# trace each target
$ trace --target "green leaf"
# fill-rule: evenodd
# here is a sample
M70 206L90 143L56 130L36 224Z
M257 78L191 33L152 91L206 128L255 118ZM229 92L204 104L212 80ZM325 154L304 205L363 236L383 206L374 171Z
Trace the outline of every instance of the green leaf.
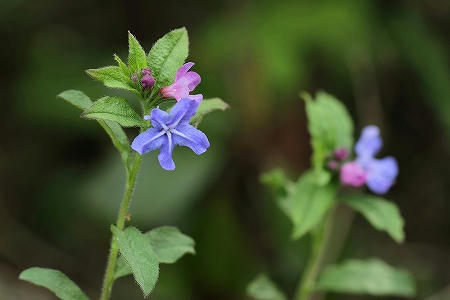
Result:
M195 254L195 241L190 237L180 232L176 227L168 226L162 226L154 229L144 234L144 235L150 243L157 256L160 263L173 263L175 262L184 255L188 253ZM115 274L115 278L125 276L131 273L131 269L126 264L121 256L118 262Z
M112 229L122 256L126 261L128 265L131 269L135 279L141 288L146 298L149 295L153 289L159 276L159 262L156 254L145 236L138 230L134 227L129 227L122 231L118 230L116 227L112 226Z
M353 144L353 123L344 105L334 97L324 92L318 92L314 101L310 96L306 94L302 96L305 100L306 104L306 111L308 118L308 128L311 136L311 140L313 151L312 161L315 169L322 169L328 155L335 149L339 147L343 147L350 150Z
M218 110L225 110L229 108L229 105L219 98L213 98L209 99L204 99L199 106L196 113L192 118L190 122L192 125L197 127L202 120L205 115L213 111Z
M131 73L128 67L121 59L118 55L114 54L114 58L118 65L122 70L122 71L127 77L128 79L131 75Z
M124 73L124 70L119 66L108 66L103 68L95 69L90 69L86 71L92 78L103 82L105 86L113 88L117 88L126 90L134 93L140 95L139 91L138 91L132 86L132 82L130 78L127 73Z
M127 156L130 149L128 138L122 128L115 122L98 120L99 123L104 129L110 137L115 147L122 153L122 157L126 160L126 156ZM90 107L93 103L91 99L81 91L75 90L66 90L57 96L65 100L79 108L84 111Z
M316 288L320 290L325 290L335 292L355 294L367 294L377 296L385 296L389 295L398 296L411 297L415 295L416 291L414 279L407 271L393 268L381 260L375 258L367 260L349 260L339 265L331 265L325 268L318 280Z
M269 279L266 275L260 273L253 281L248 284L246 291L247 295L257 300L286 300L285 296L276 285L276 284Z
M113 121L118 123L124 127L143 127L147 125L147 124L136 112L128 103L124 98L106 96L94 102L92 106L85 110L81 117L90 119L103 120Z
M57 270L37 267L33 267L23 271L19 276L19 279L32 283L36 285L44 287L55 293L57 297L63 300L87 300L89 299L75 283L69 279L66 275L61 272Z
M285 173L282 169L278 168L277 168L262 174L260 177L260 182L268 186L274 191L276 195L285 197L288 189L290 185L293 185L293 182L288 179Z
M129 52L128 61L128 65L131 72L132 73L139 71L144 68L147 68L147 63L146 54L145 52L135 37L129 32L128 31Z
M174 81L175 75L178 69L184 62L188 55L188 35L186 30L183 26L183 28L173 30L165 35L156 42L150 51L147 58L148 65L152 72L152 73L156 80L155 85L153 89L158 90L162 87L169 85Z
M93 102L90 98L81 91L77 90L67 90L62 92L56 97L59 97L63 99L82 110L85 110L91 106Z
M286 213L293 223L294 227L292 237L295 239L299 238L317 226L328 211L333 205L337 189L334 184L321 185L317 183L314 173L310 171L301 176L297 183L289 186L286 197L280 199L279 204L282 210Z
M404 222L399 210L395 204L376 196L368 195L353 195L342 198L344 202L355 210L361 213L369 222L372 226L381 231L386 231L396 242L401 243L404 239Z

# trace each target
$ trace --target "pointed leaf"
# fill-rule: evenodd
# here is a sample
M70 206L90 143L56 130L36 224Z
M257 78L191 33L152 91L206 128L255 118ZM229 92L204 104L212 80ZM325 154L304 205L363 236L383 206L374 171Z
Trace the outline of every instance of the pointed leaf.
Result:
M130 151L129 141L125 133L121 127L115 122L98 120L99 123L104 129L110 137L115 147L121 152L123 156ZM83 110L83 111L91 107L93 103L91 99L81 91L75 90L66 90L59 94L58 97L62 98L70 103Z
M56 97L59 97L63 99L82 110L85 110L91 106L93 102L90 98L81 91L77 90L67 90L62 92Z
M134 93L140 95L139 91L138 91L132 86L132 82L130 78L127 73L124 73L124 70L119 66L108 66L103 68L95 69L90 69L86 71L92 78L103 82L105 86L113 88L117 88L126 90Z
M342 198L342 200L348 205L363 215L372 226L381 231L386 231L396 242L401 243L404 239L404 222L399 210L395 204L376 196L368 195L353 195Z
M395 269L379 259L359 260L353 259L338 265L331 265L325 268L318 280L316 289L342 293L359 294L365 294L377 296L388 296L386 295L411 297L415 295L416 291L414 279L407 271L400 269Z
M286 300L285 296L276 285L276 284L269 279L266 275L260 273L253 281L248 284L246 291L247 295L257 300Z
M116 122L125 127L142 127L148 125L136 112L128 103L124 98L106 96L94 102L92 106L85 110L81 117L92 119L96 119L112 121Z
M134 36L129 32L128 31L129 52L128 61L128 65L131 72L132 73L139 71L144 68L147 68L147 63L146 54L142 47Z
M156 42L150 51L147 58L148 65L152 72L152 73L156 80L154 88L155 90L159 90L159 88L170 85L174 80L176 72L178 69L184 62L188 55L188 35L186 30L183 26L183 28L173 30L165 35Z
M63 300L87 300L89 299L74 282L69 279L66 275L61 272L57 270L37 267L33 267L23 271L19 276L19 279L27 281L36 285L44 287L55 293L57 297Z
M145 236L138 230L134 227L129 227L122 231L118 230L116 227L112 226L112 229L122 256L125 260L131 269L135 279L141 288L146 298L149 295L153 289L159 276L159 262L156 254Z
M129 78L131 74L131 73L128 67L127 66L121 59L118 55L114 54L114 58L118 65L122 70L123 74L127 76L127 78Z
M168 226L162 226L154 229L144 234L144 235L150 243L157 256L160 263L173 263L175 262L184 255L188 253L195 254L195 241L190 237L180 232L176 227ZM120 257L116 269L115 278L117 278L131 274L131 270L124 261L122 257Z
M353 144L353 123L345 107L341 102L331 95L324 92L318 92L314 101L306 93L303 97L306 103L306 111L308 119L308 128L311 136L311 140L313 151L313 164L316 169L321 169L325 162L326 157L335 149L339 147L343 147L350 150Z
M190 122L192 125L197 127L202 120L205 115L213 111L218 110L225 110L229 108L229 105L219 98L213 98L209 99L204 99L199 106L196 113L192 118Z
M292 237L296 239L301 237L318 225L328 211L333 205L337 189L334 184L329 184L324 186L318 184L313 172L308 172L299 178L298 182L293 185L289 186L287 196L279 200L279 204L282 210L286 213L293 223L294 227Z

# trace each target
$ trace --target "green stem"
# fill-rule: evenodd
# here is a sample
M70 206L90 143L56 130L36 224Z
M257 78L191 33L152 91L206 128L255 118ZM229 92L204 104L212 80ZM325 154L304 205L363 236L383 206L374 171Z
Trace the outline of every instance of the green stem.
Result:
M293 300L308 300L311 295L314 291L314 287L316 279L322 265L323 261L330 238L330 234L333 226L335 213L334 214L334 207L329 213L326 218L318 229L312 233L312 241L311 254L306 266L306 268L302 278L299 283L296 293Z
M127 215L129 206L132 198L132 195L136 181L137 175L140 165L142 156L136 154L134 162L132 166L127 172L126 190L123 199L121 203L116 225L119 230L123 230L125 224L125 220ZM111 241L110 252L105 273L101 295L99 300L109 300L111 293L113 284L115 279L114 276L115 270L118 254L119 249L116 241L113 235Z

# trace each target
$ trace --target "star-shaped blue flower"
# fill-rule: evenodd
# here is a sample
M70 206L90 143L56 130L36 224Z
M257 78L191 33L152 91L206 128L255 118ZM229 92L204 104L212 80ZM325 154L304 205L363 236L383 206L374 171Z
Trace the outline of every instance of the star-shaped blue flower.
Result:
M205 134L201 131L189 124L190 119L196 112L199 102L185 97L175 104L169 113L157 108L152 110L150 116L146 115L143 119L150 120L153 127L148 129L137 136L132 143L131 148L142 155L160 148L158 159L162 168L166 170L175 170L175 164L172 158L172 151L176 145L189 147L198 155L202 154L209 148L210 144Z

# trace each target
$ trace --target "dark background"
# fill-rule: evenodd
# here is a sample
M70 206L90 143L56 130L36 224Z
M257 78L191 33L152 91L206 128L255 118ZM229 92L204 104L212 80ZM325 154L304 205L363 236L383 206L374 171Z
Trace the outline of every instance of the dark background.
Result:
M109 140L96 123L80 119L78 110L55 96L62 91L71 88L82 90L94 99L109 94L123 94L108 89L88 77L83 70L113 64L113 52L126 59L128 29L134 34L148 51L155 40L172 29L186 25L190 35L190 61L196 62L195 70L202 75L202 83L195 89L207 97L219 96L232 105L231 111L209 115L200 126L213 144L206 154L197 157L189 150L177 148L174 155L178 170L168 173L159 168L155 152L145 157L132 207L132 223L144 231L165 224L177 226L196 240L197 255L183 257L176 265L162 265L159 282L150 299L243 299L246 284L259 272L266 271L291 296L307 255L309 238L291 242L289 220L278 210L268 190L259 183L259 174L280 165L295 179L309 166L310 149L303 102L298 98L298 92L324 90L335 95L345 103L355 120L357 137L362 126L372 124L380 125L385 143L382 155L391 154L398 158L400 170L399 180L387 197L400 207L406 222L406 242L399 246L384 233L375 230L361 217L356 217L341 256L363 258L377 256L396 266L408 268L417 280L419 289L417 299L449 299L450 265L450 164L450 80L449 69L450 5L448 1L236 1L115 1L1 0L0 7L0 104L0 299L53 299L49 292L16 279L21 270L33 266L57 268L66 273L94 299L98 297L110 238L109 224L114 222L123 190L124 177L119 156L112 148ZM116 281L113 299L142 299L141 292L129 276ZM327 299L370 299L366 297L331 294ZM442 290L441 297L431 298Z

